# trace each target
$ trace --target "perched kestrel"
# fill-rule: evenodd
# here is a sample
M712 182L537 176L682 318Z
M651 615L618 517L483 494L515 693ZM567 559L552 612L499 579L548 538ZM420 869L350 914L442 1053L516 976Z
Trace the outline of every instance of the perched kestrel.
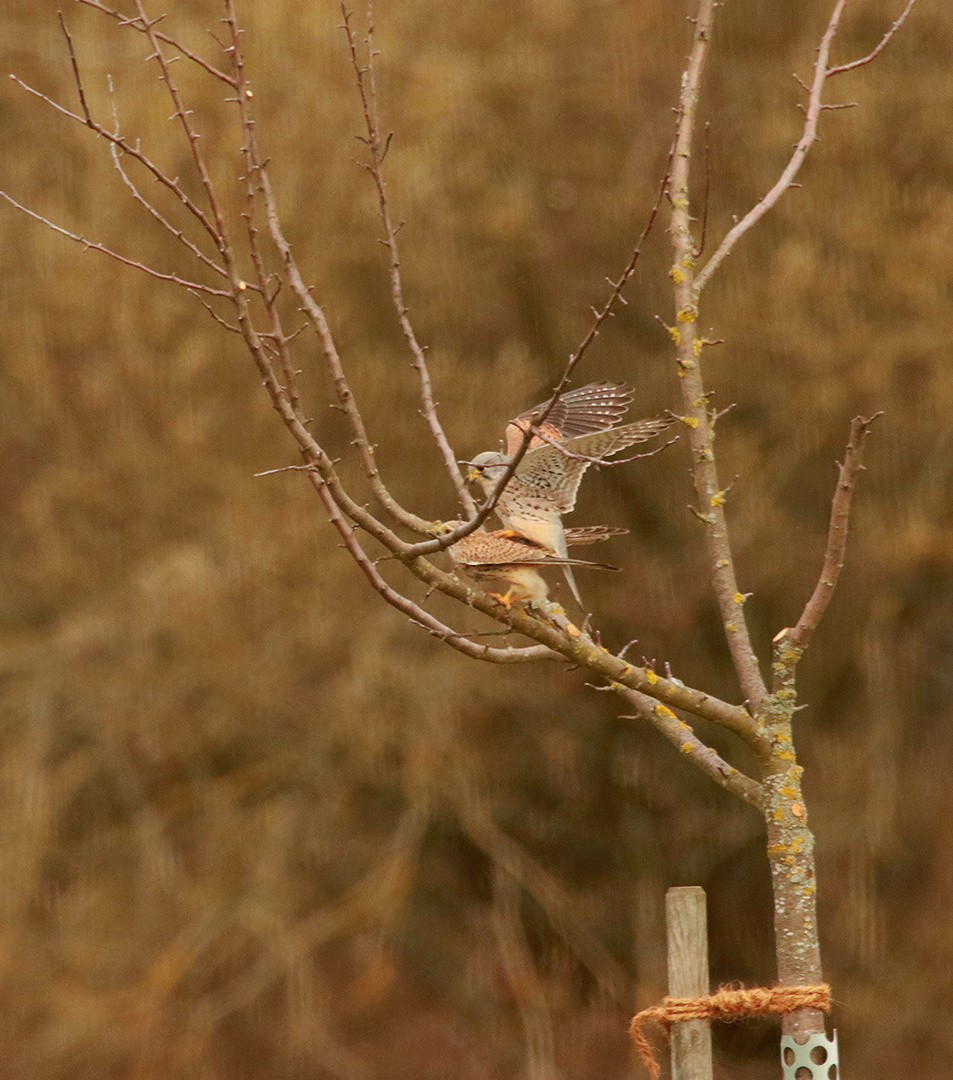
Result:
M550 550L509 530L499 530L492 532L475 531L446 548L455 565L476 582L509 586L505 594L492 593L508 607L515 602L530 603L544 601L548 595L548 585L538 572L538 566L579 566L614 571L619 569L611 565L561 557ZM568 543L591 544L626 530L598 526L576 530L569 530L565 538ZM461 525L462 521L449 521L436 528L437 535L445 535Z
M576 402L571 401L561 418L564 426L556 429L558 437L549 434L549 418L541 430L546 439L535 437L496 504L496 512L505 527L547 548L564 559L568 556L561 516L574 508L580 483L589 464L603 460L630 446L652 438L669 428L676 420L675 416L650 418L619 427L612 426L623 414L631 393L627 387L615 384L593 385L572 393L590 397L600 390L610 401L601 412L590 406L586 420L578 420L575 412ZM470 462L469 479L478 481L488 496L494 492L521 440L527 424L538 411L538 407L507 424L507 453L484 452ZM574 596L582 603L569 564L563 569ZM580 422L588 425L588 433L574 434Z

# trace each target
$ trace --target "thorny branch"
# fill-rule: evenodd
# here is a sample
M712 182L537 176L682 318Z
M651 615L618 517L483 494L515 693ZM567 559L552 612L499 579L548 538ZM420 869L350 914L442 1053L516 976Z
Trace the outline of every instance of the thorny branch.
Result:
M808 94L803 133L786 167L773 187L727 234L695 279L692 299L696 302L704 287L723 261L731 252L738 240L756 224L792 186L795 178L816 139L820 112L839 107L822 103L822 96L825 84L834 75L849 71L869 63L877 57L906 19L917 0L909 0L900 16L884 35L879 44L863 59L829 68L828 62L832 45L838 29L847 0L838 0L818 49L813 78Z
M185 233L170 222L149 200L144 197L129 175L122 163L122 158L117 145L114 141L109 147L115 168L134 199L157 221L162 228L182 243L191 254L215 273L223 277L227 277L227 271L204 253ZM89 115L83 96L82 84L70 42L71 57L77 82L87 119ZM118 110L113 99L114 134L119 139L120 133ZM111 76L109 82L110 95L114 92ZM64 33L69 34L64 23L63 23ZM220 291L218 295L230 295Z
M56 233L65 237L80 245L87 250L98 251L123 264L138 270L158 280L165 281L202 294L230 299L231 293L226 290L213 288L201 283L190 281L175 274L164 273L136 260L127 257L101 244L85 238L57 224L40 214L24 206L4 191L0 191L0 196L17 209Z
M235 83L232 77L212 65L208 61L160 31L154 31L154 37L173 48L213 77L233 87ZM141 33L147 33L148 23L143 21L138 17L132 18L95 0L77 0L81 5L97 10L113 19L121 26L127 26Z
M392 300L415 367L419 375L423 415L437 444L462 506L468 517L475 515L476 507L458 468L456 458L437 415L430 375L424 352L415 334L404 299L396 230L391 216L382 164L390 146L390 136L381 140L373 44L374 29L372 0L367 1L366 66L361 66L356 39L351 24L351 14L342 2L341 9L352 63L361 100L367 136L364 140L370 154L370 164L366 166L374 181L378 196L379 213L384 231L384 242L388 250Z

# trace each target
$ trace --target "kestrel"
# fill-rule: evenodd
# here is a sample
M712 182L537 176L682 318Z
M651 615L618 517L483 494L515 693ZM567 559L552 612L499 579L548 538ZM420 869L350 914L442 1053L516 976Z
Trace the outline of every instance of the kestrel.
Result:
M530 603L544 601L548 595L548 585L536 568L544 566L578 566L614 571L619 569L611 565L561 557L550 550L509 530L499 530L492 532L473 532L446 548L455 565L476 582L509 586L505 594L493 593L507 608L515 602ZM568 530L566 542L585 544L596 542L627 530L597 526L578 530ZM461 525L462 521L449 521L436 528L437 535L445 535Z
M607 458L628 447L655 437L676 422L675 416L650 418L619 427L612 426L622 415L632 392L620 385L592 385L573 393L592 395L598 390L622 391L601 413L591 410L584 421L577 420L574 401L566 408L558 439L548 434L548 419L542 430L549 440L535 438L497 501L495 510L505 527L547 548L563 559L569 557L561 516L574 508L580 483L589 465ZM488 496L492 494L505 471L538 407L507 424L507 453L484 452L470 462L469 479L478 481ZM569 564L564 567L566 578L577 601L581 601ZM588 425L588 433L574 434L580 422Z

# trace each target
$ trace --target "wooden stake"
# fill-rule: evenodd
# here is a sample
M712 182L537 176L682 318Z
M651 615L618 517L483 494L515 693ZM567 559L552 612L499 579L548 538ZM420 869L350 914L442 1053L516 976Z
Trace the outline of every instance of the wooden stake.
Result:
M700 886L669 888L666 894L666 912L669 995L673 997L697 997L709 994L706 895ZM693 1020L672 1025L671 1042L672 1080L713 1080L710 1021L706 1020Z

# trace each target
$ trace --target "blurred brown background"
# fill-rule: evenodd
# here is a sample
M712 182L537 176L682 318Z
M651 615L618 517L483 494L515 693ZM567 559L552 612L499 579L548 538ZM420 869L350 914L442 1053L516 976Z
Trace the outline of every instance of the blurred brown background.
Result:
M664 991L661 898L672 883L708 888L715 979L772 980L769 886L759 821L573 672L480 666L441 646L381 604L342 552L307 483L295 474L252 477L296 459L241 346L186 295L80 248L3 208L0 367L0 1078L69 1078L591 1078L634 1076L624 1033L628 1015ZM953 8L925 0L876 64L834 82L829 97L860 106L823 117L822 136L795 190L735 252L704 297L703 326L726 343L704 355L716 403L737 405L718 430L738 567L759 649L796 617L818 573L835 473L852 414L886 410L871 441L841 589L803 667L797 736L818 850L824 964L835 989L846 1076L953 1076L953 836L948 815L953 738ZM692 8L665 0L485 0L467 4L407 0L378 10L382 109L395 138L388 173L403 246L407 299L430 356L444 421L461 457L495 446L505 420L544 396L644 224L668 151ZM428 518L453 514L453 500L415 409L415 378L392 319L369 179L353 164L361 122L335 3L242 4L261 136L296 252L327 310L395 492ZM594 475L571 523L624 523L632 533L598 552L625 567L617 581L583 580L607 645L668 662L683 680L737 701L704 572L682 445L657 458ZM797 73L806 78L831 3L728 2L719 12L702 111L711 124L709 246L772 184L799 134ZM2 80L0 187L57 221L160 267L189 266L123 189L103 145ZM679 404L670 348L655 315L671 320L666 234L659 225L628 292L629 306L604 330L576 380L627 379L640 389L633 417ZM109 121L108 72L122 122L171 172L189 176L142 40L87 12L68 10L96 111ZM53 2L6 0L0 8L1 68L76 107ZM720 1034L717 1076L776 1077L774 1029L746 1024ZM236 149L219 90L179 67L213 162L227 177ZM849 9L834 59L853 59L874 45L900 4L858 0ZM170 0L164 29L212 56L220 11L214 0ZM328 443L345 448L318 353L302 344L303 383ZM701 731L742 766L730 739Z

